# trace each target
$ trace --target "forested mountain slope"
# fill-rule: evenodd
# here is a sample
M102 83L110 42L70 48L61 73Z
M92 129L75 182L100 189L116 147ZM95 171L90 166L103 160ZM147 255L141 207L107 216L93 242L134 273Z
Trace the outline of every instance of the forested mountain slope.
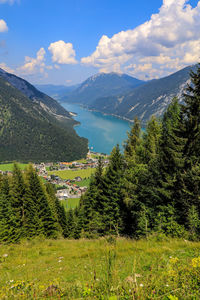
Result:
M89 108L103 112L108 114L112 114L132 120L136 116L145 123L153 115L160 117L164 113L174 97L178 97L178 99L181 99L183 91L188 83L190 82L190 71L196 69L196 65L192 67L187 67L171 75L157 80L153 80L141 86L137 87L126 93L113 96L109 97L100 97L94 101L89 105Z
M5 76L0 76L0 161L11 161L15 160L24 161L64 161L77 159L85 156L87 152L87 140L78 136L72 126L76 123L71 117L70 114L53 99L41 93L28 83L16 77L18 89L5 79ZM24 89L24 84L29 88ZM9 78L15 78L15 76L11 77L8 75ZM26 90L22 93L20 90ZM29 95L28 98L25 94Z

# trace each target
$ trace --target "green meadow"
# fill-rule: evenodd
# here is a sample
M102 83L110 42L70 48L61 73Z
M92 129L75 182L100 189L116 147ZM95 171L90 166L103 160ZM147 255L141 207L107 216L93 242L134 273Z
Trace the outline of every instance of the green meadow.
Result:
M44 240L40 239L21 242L20 244L14 245L0 245L0 299L105 299L112 300L125 299L162 299L166 300L189 299L200 299L200 242L196 243L182 240L168 239L157 236L144 240L137 241L120 238L116 239L113 237L102 238L98 240L88 240L84 239L78 240Z
M78 206L80 199L81 198L70 198L68 199L59 201L63 204L63 205L66 210L67 212L67 210L76 208Z
M94 168L89 168L87 169L69 170L53 171L49 171L48 173L49 175L53 174L60 177L62 179L69 179L73 180L74 178L79 176L83 178L81 179L88 178L94 173L96 169Z
M15 164L11 163L7 163L9 164L0 164L0 170L3 171L12 171L13 169L13 165ZM28 166L28 164L18 163L17 163L20 169L23 170Z

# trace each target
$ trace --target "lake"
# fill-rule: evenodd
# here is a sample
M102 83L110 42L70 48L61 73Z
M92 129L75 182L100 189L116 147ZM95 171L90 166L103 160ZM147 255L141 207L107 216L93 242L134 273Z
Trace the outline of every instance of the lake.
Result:
M112 151L113 147L118 143L122 147L123 142L127 139L127 131L129 131L131 126L129 122L115 117L113 116L105 115L99 112L90 111L78 105L71 104L65 103L60 104L67 110L73 112L78 115L73 118L82 124L74 127L76 131L79 136L87 138L89 141L89 146L90 150L97 152L108 154Z

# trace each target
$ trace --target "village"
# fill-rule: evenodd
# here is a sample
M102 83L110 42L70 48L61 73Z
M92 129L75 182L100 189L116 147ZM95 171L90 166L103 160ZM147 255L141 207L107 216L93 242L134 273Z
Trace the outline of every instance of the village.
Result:
M68 162L59 162L55 163L51 162L45 163L34 163L33 166L37 170L38 174L44 182L48 182L54 185L56 189L56 195L59 200L76 199L81 197L86 191L89 185L91 174L94 173L98 163L99 156L101 156L103 160L104 168L109 162L109 156L95 152L89 151L86 158L78 161ZM9 166L7 170L5 167L4 171L0 170L0 173L10 175L12 175L12 168L13 164L8 164L4 166ZM18 164L23 166L22 170L28 165L26 164Z
M89 173L93 173L98 163L98 156L102 156L103 160L104 168L109 162L108 155L103 155L103 156L99 153L95 152L91 152L89 151L86 159L80 160L81 161L66 162L50 163L46 163L34 164L34 166L38 172L38 175L42 177L46 181L51 183L56 186L56 191L57 189L56 195L59 200L63 200L75 198L80 198L86 191L89 185L79 185L79 183L83 183L87 180L89 181L90 176L86 177L82 177L78 175L79 171L86 170L92 171ZM58 175L60 175L61 171L70 171L71 175L73 171L77 176L71 176L74 178L62 178Z

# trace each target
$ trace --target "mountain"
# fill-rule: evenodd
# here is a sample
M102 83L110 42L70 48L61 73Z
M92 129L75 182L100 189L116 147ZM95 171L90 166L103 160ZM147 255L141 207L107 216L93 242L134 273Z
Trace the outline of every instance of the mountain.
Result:
M65 161L74 160L86 156L88 145L87 140L78 136L73 128L77 122L73 120L69 112L68 112L53 99L39 91L29 83L21 78L6 72L1 69L0 72L0 161L11 161L16 160L25 162L30 161L36 162L41 161Z
M45 110L57 117L60 116L70 117L70 115L57 101L43 93L36 89L35 87L25 80L13 74L8 73L4 71L4 70L0 68L0 77L4 78L4 79L17 89L20 91L32 101L40 104L43 108Z
M99 73L89 78L85 81L76 89L66 96L61 99L61 101L66 102L76 103L80 103L84 105L89 105L98 98L102 97L115 95L126 92L131 90L135 87L139 86L145 83L145 82L134 78L125 74L111 73Z
M173 74L163 78L155 80L150 81L142 85L124 93L120 93L119 95L101 97L89 103L86 102L87 107L90 109L99 111L108 114L112 114L129 120L133 120L136 115L144 124L152 115L156 115L158 117L162 116L167 107L176 95L180 101L185 88L190 81L190 71L196 69L196 66L189 66Z
M38 84L34 86L40 91L52 97L57 100L59 100L65 96L66 96L74 90L78 88L80 86L78 85L69 86L59 85L53 85L51 84L43 85Z

